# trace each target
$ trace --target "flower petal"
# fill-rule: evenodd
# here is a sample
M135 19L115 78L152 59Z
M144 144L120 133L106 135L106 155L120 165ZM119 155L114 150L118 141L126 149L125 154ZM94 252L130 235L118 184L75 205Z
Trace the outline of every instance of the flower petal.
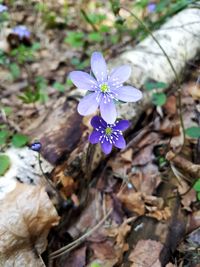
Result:
M109 140L104 139L103 143L101 143L101 147L102 151L106 154L109 154L110 153L112 149L112 145L109 141Z
M98 107L99 103L98 105L96 98L97 97L97 93L91 93L87 95L81 100L80 101L78 105L77 109L79 113L80 114L84 116L94 113Z
M114 142L114 146L118 148L122 149L126 147L126 143L124 137L122 135L118 135L117 140L115 137Z
M116 121L115 126L111 127L115 130L118 130L123 131L127 129L130 125L130 122L127 120L119 120L121 121Z
M69 76L72 81L74 85L80 89L88 90L90 91L95 91L96 81L92 76L85 72L81 71L72 71Z
M91 121L91 125L95 128L99 128L100 125L104 130L107 126L107 123L99 116L94 116Z
M108 100L105 104L102 98L102 101L100 103L100 111L101 115L105 122L109 124L113 124L115 122L117 115L115 104L114 104L112 99L111 98L109 103Z
M136 102L142 98L142 96L143 96L141 91L131 86L123 86L117 89L118 90L113 90L116 94L117 92L117 99L118 99L125 102Z
M131 74L131 67L128 65L125 65L121 66L117 68L113 69L113 71L112 71L108 80L109 84L114 87L115 86L119 85L123 83L128 80Z
M91 57L91 67L92 71L94 74L96 78L99 82L107 81L107 66L105 60L103 56L100 52L94 52Z
M92 145L93 144L99 143L99 139L101 135L102 134L98 131L94 130L89 137L89 141Z

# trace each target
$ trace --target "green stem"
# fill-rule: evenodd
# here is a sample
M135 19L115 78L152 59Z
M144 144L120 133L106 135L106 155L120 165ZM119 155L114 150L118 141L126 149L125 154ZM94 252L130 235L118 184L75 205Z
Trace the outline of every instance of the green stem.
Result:
M83 9L81 9L81 13L86 21L87 22L90 24L93 30L93 31L97 32L99 30L97 28L91 20L87 14Z

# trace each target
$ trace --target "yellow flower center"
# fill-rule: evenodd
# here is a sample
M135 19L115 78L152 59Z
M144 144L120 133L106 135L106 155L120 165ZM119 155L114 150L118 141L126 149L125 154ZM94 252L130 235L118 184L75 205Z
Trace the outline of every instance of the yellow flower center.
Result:
M105 129L106 136L107 135L111 135L112 133L112 128L108 127Z
M103 93L107 92L109 90L109 86L106 84L101 84L100 88Z

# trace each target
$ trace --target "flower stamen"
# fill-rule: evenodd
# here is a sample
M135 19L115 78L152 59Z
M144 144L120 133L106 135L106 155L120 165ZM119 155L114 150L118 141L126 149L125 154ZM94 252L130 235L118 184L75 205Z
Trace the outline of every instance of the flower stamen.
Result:
M102 93L105 93L109 91L109 86L105 83L104 83L100 85L100 89Z

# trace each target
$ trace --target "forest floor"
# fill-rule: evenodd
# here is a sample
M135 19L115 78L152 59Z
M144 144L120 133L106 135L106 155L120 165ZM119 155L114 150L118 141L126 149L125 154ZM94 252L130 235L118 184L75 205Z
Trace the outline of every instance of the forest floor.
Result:
M98 155L91 153L90 157L85 156L88 169L84 172L77 171L82 167L77 165L75 171L67 169L66 162L83 135L86 143L91 127L89 122L91 117L84 119L76 113L70 122L71 110L77 103L78 97L73 94L74 87L68 78L69 72L76 69L83 69L89 72L89 57L93 51L102 51L107 59L115 57L128 47L133 46L146 36L143 31L139 37L135 37L139 30L129 17L122 31L121 17L117 17L119 23L116 27L116 14L111 11L108 3L84 3L65 1L59 4L50 1L46 4L35 1L26 4L22 1L17 1L13 4L7 0L9 18L6 18L1 27L0 54L0 110L0 145L2 154L6 153L8 148L14 146L20 150L23 145L29 145L37 139L42 143L41 155L54 165L51 173L44 170L51 182L49 194L57 209L60 217L60 223L49 232L47 250L41 255L45 266L66 267L114 267L156 267L160 266L175 267L199 267L200 253L200 139L190 133L186 136L180 126L180 111L177 107L177 84L172 84L166 94L166 102L162 105L151 104L138 119L136 126L126 132L127 147L121 151L115 150L97 165L95 159ZM188 63L182 75L181 94L182 109L181 114L186 129L192 126L200 126L200 89L198 79L200 66L199 59ZM163 16L168 16L164 9L159 13L149 14L147 7L143 7L138 12L140 17L154 28L151 22L159 21L161 26ZM21 38L12 32L13 26L24 24L31 33L30 37ZM60 149L63 141L53 134L57 127L63 130L63 138L67 140L64 147ZM56 194L52 197L51 184L65 201L64 208ZM127 5L131 7L131 3L127 0ZM45 135L52 130L52 135ZM77 129L73 126L77 123Z

